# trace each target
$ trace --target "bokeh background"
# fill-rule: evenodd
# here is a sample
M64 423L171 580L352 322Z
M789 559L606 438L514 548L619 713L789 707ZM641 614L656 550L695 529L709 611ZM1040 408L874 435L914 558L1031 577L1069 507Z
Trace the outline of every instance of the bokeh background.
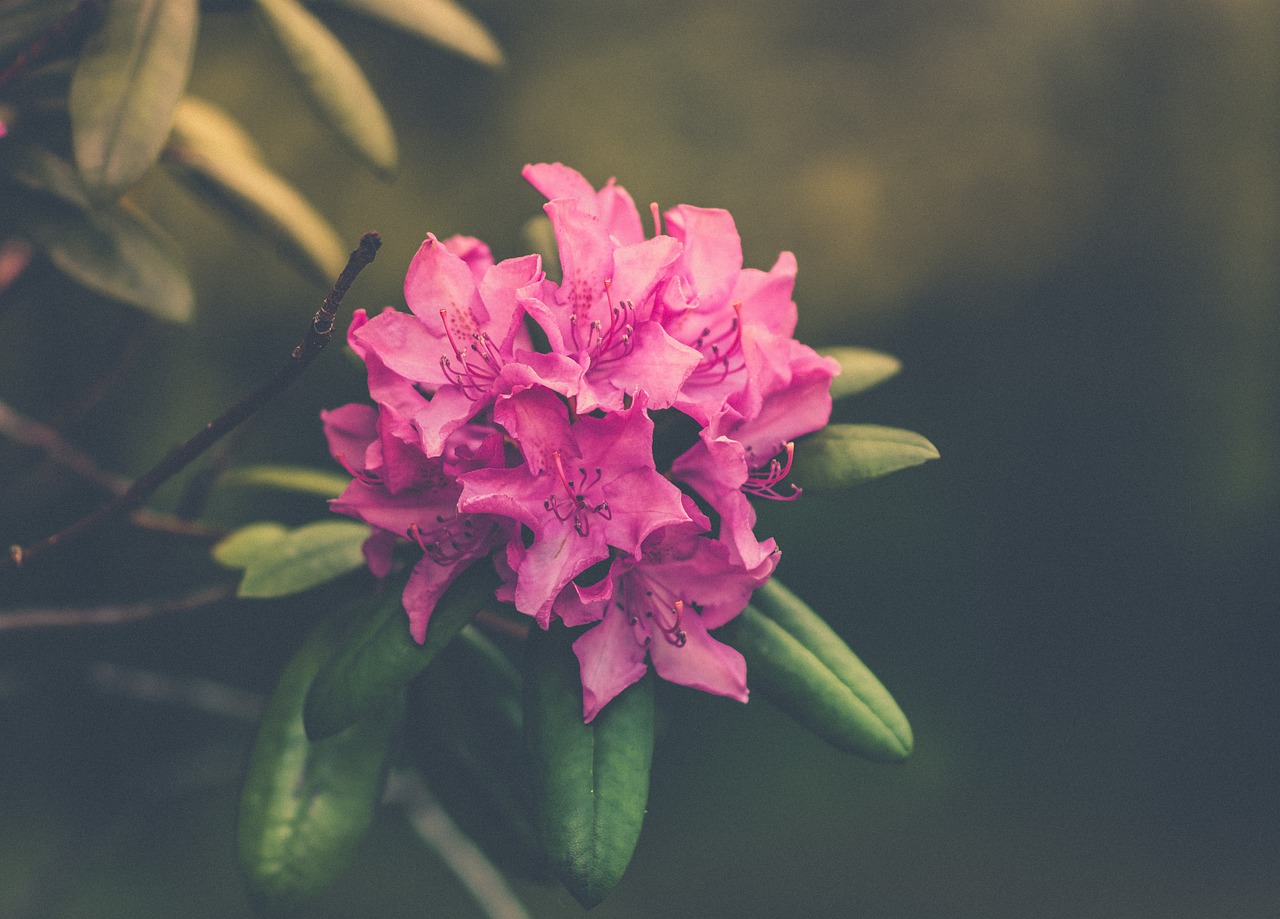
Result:
M644 833L628 876L593 916L607 917L1116 917L1271 919L1280 913L1280 9L1260 0L884 0L471 1L510 57L495 73L333 9L321 10L366 68L400 132L403 166L389 184L364 171L323 129L239 12L207 15L192 88L230 109L258 135L268 156L351 238L378 228L386 245L347 300L350 307L396 303L406 263L426 232L480 235L502 258L522 251L521 228L541 202L518 176L524 162L561 159L599 183L614 175L640 200L727 207L736 215L749 266L768 267L781 248L796 252L802 340L878 347L904 360L899 378L837 407L836 419L910 427L937 443L943 459L840 495L761 509L762 526L785 550L779 575L826 616L885 682L913 721L918 749L903 766L873 765L833 752L759 699L746 706L670 689ZM253 729L232 719L101 691L102 662L265 691L316 610L302 601L250 604L111 629L6 635L0 643L0 915L11 917L247 916L233 861L234 797ZM141 333L142 345L110 397L66 432L110 469L135 475L236 398L288 353L321 294L258 240L237 235L166 178L140 189L147 205L187 249L200 290L194 327L144 327L108 303L86 307L51 278L0 314L0 397L36 417L54 418ZM2 585L4 606L155 595L214 571L196 551L114 532ZM314 908L315 916L481 916L442 865L388 811L344 880ZM316 412L361 397L361 370L334 348L235 443L235 459L328 464ZM76 514L91 498L9 444L2 444L4 542L39 535ZM517 888L535 919L583 915L558 886L518 880ZM304 520L316 507L265 507Z

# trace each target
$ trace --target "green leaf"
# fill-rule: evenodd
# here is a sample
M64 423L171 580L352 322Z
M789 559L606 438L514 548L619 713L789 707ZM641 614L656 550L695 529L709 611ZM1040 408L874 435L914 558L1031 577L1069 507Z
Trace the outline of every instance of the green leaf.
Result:
M327 520L309 524L291 531L272 523L257 523L236 531L213 548L214 559L230 567L244 567L245 573L237 595L244 598L273 598L295 594L327 582L365 565L361 546L370 533L367 525L345 520Z
M381 602L370 606L365 618L342 649L319 673L306 702L306 724L309 737L327 738L364 716L366 712L381 706L427 666L487 602L491 604L498 579L490 565L478 562L466 570L446 591L433 610L424 645L418 645L409 634L408 621L401 598L403 583L387 585Z
M256 0L257 6L297 75L303 90L321 115L347 144L374 168L385 174L395 170L398 157L395 137L390 121L362 71L337 38L311 13L296 0Z
M583 724L583 701L579 665L570 645L575 635L555 625L548 633L534 628L529 637L529 663L525 686L525 733L538 826L554 872L586 909L595 906L616 886L631 859L641 829L647 801L652 750L654 709L652 679L648 674L611 701L590 724Z
M341 4L411 34L437 44L487 66L496 68L504 66L505 60L502 50L483 24L453 0L336 0Z
M368 829L381 794L389 748L402 712L402 697L394 697L364 720L321 742L308 741L302 722L302 704L317 669L335 651L343 617L331 617L318 628L288 665L268 705L252 753L240 804L237 834L239 860L254 898L271 911L298 908L323 890L341 873Z
M114 201L155 163L168 137L173 113L189 77L197 30L197 0L112 0L107 6L103 26L85 45L71 82L69 102L76 165L92 200Z
M319 285L328 287L341 271L348 256L340 237L330 224L297 190L260 160L252 140L229 116L211 104L188 96L176 110L172 137L163 162L194 192L273 241L279 251Z
M95 211L80 211L68 208L41 209L28 214L25 222L32 239L59 271L83 286L107 297L143 310L159 319L175 322L189 322L194 310L194 294L185 270L173 246L157 227L139 213L124 205L112 205Z
M831 381L831 393L833 400L838 400L867 390L895 376L901 370L901 363L893 356L870 349L854 347L832 347L818 349L818 353L836 359L841 367L841 373Z
M232 469L219 479L219 485L258 487L301 493L328 499L337 498L351 482L351 477L301 466L277 465L257 465Z
M906 717L882 684L826 623L815 612L774 578L756 591L751 604L719 633L722 639L740 651L747 661L748 679L753 691L767 698L833 746L877 760L892 761L904 759L913 749L913 735Z
M176 249L164 233L136 210L123 203L95 209L87 197L82 182L71 165L47 149L38 146L15 144L2 149L0 165L18 187L34 193L29 199L13 202L18 223L60 271L90 290L141 309L167 321L188 321L194 309L194 293ZM58 200L51 203L45 195Z
M927 439L913 432L870 424L831 424L797 442L791 478L805 490L830 490L854 485L938 458L939 452Z

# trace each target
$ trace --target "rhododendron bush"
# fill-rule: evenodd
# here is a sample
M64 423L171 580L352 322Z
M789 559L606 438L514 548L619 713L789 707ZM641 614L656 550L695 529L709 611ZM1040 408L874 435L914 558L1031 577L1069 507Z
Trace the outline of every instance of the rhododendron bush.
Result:
M501 258L474 236L427 234L404 270L404 304L341 311L353 283L379 250L380 236L366 233L344 268L339 237L224 110L185 93L201 9L195 0L41 3L19 0L0 14L0 297L33 272L53 271L96 304L184 323L196 307L195 291L170 242L141 211L138 185L160 168L330 290L301 341L276 373L133 482L104 472L55 428L0 402L2 432L110 494L108 501L48 535L13 534L0 571L17 585L41 555L117 524L190 542L214 582L173 601L82 610L8 611L4 628L111 624L250 599L302 596L308 613L269 699L238 697L258 730L240 793L235 845L251 899L268 913L303 906L335 882L361 843L379 806L437 792L446 810L479 797L499 839L520 849L533 874L553 872L584 907L601 902L627 870L646 813L656 720L693 690L741 703L764 696L836 748L881 761L910 754L913 733L895 701L830 626L774 574L787 550L756 519L762 501L791 505L937 457L922 436L872 424L831 424L832 405L895 374L892 357L852 346L818 351L797 340L796 257L783 251L769 267L745 265L738 225L727 210L686 204L641 208L613 178L599 186L560 162L525 166L524 179L545 198L545 248ZM174 513L144 506L154 493L299 376L332 338L344 337L368 387L357 401L303 413L335 461L330 468L238 464L229 451L189 481ZM330 129L366 164L385 174L396 165L395 135L368 83L321 21L295 0L255 0L257 19ZM480 26L451 4L350 3L352 9L493 66L502 55ZM202 514L214 490L239 487L312 497L307 519L284 522L258 507L217 520ZM475 895L503 886L499 854L419 829ZM179 685L165 698L226 714L201 686ZM129 371L122 365L93 386L89 406ZM123 693L154 700L156 683L143 681ZM51 90L43 64L72 75ZM657 679L682 688L657 693ZM238 4L209 5L236 16Z
M840 748L879 759L901 759L913 747L909 723L873 675L805 603L771 578L783 549L757 532L752 500L802 500L807 454L810 479L820 486L849 484L936 456L928 442L908 432L854 425L828 426L834 382L848 369L845 395L876 379L883 356L848 348L824 356L796 340L795 258L784 252L768 271L744 266L738 230L726 210L680 205L662 214L654 204L650 236L629 193L612 181L597 191L579 173L559 163L526 166L525 177L545 195L561 271L553 280L536 253L497 261L480 239L428 236L408 267L404 295L409 310L355 311L347 342L365 364L371 402L340 406L322 414L330 452L353 477L331 508L369 526L353 532L370 571L387 582L390 601L333 643L303 698L300 719L311 742L332 743L400 708L403 688L472 618L526 634L524 725L539 836L551 865L580 902L593 906L617 882L631 855L644 813L654 714L650 668L662 679L745 703L756 687ZM271 897L295 894L267 825L242 840L251 873ZM229 563L253 570L254 557L241 549L259 530L235 533L217 550ZM270 758L251 773L246 812L270 806L253 789L280 766Z

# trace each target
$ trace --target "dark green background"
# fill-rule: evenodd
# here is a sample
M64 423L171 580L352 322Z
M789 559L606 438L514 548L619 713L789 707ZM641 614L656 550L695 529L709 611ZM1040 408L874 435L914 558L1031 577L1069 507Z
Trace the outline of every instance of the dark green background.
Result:
M1265 2L1048 0L518 3L472 2L509 51L509 67L495 75L338 12L325 16L363 62L399 129L404 164L392 185L366 174L319 126L241 15L206 16L193 88L226 106L258 133L267 153L352 240L376 227L387 243L347 301L371 309L397 301L406 263L426 231L480 235L503 257L520 253L519 229L541 201L518 177L525 161L562 159L599 183L614 174L639 200L729 207L739 222L749 265L768 267L780 248L796 252L802 339L879 347L904 359L901 377L837 408L836 418L917 429L940 447L942 460L847 493L761 509L762 528L784 547L780 576L829 618L895 694L916 727L917 753L901 767L866 764L829 751L760 700L744 706L668 687L646 827L632 868L596 917L1129 917L1263 919L1280 915L1280 678L1280 500L1280 11ZM0 637L0 916L235 916L247 910L232 865L233 798L251 730L230 720L93 692L85 668L101 660L265 690L315 611L306 600L253 604L118 629ZM135 475L273 368L298 338L320 294L253 239L237 236L162 177L141 188L142 198L187 248L200 288L196 326L146 330L141 355L113 397L66 432L112 469ZM0 397L37 417L52 417L121 350L133 320L40 274L0 314ZM196 552L111 533L0 582L4 606L159 595L215 574ZM321 916L479 916L464 893L392 814L384 816L352 871L315 910ZM316 412L361 397L361 372L334 348L238 442L237 459L326 463ZM63 485L30 454L0 443L2 542L40 535L85 507L91 493ZM583 914L558 886L518 885L536 919ZM313 517L319 508L225 500L216 510Z

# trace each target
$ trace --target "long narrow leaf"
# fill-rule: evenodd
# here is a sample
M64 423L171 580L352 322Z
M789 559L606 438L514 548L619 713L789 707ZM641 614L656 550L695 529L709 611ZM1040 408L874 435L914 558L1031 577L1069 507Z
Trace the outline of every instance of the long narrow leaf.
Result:
M506 64L501 48L483 24L453 0L335 0L343 5L467 57L487 66L497 68Z
M854 347L832 347L818 350L822 355L836 359L841 367L841 374L832 379L831 392L834 401L863 392L896 375L901 370L901 363L893 356L870 349Z
M112 0L106 7L104 26L87 43L72 78L69 101L76 164L92 200L114 201L155 163L169 135L173 112L184 91L190 71L197 29L197 0Z
M398 157L395 136L388 117L359 66L328 28L296 0L255 0L264 20L291 64L302 88L317 110L345 142L374 168L385 174L395 169Z
M617 885L630 861L641 829L647 801L653 741L653 685L648 674L611 701L589 725L582 720L582 692L579 666L571 647L572 634L558 627L547 633L534 628L529 637L529 663L525 686L525 734L538 824L553 871L586 909L596 905Z
M269 910L293 909L319 894L342 871L369 827L381 792L391 740L399 722L404 700L399 695L344 732L319 743L308 740L302 724L302 705L313 677L326 658L332 654L341 631L341 616L323 622L287 667L269 703L255 743L241 800L237 833L239 859L253 897Z
M211 203L270 238L281 253L321 286L329 285L345 264L346 252L337 232L296 189L261 161L249 136L225 113L208 103L188 96L176 110L172 139L163 161L187 186Z
M938 450L925 438L914 432L876 425L862 424L833 424L808 436L796 445L792 479L806 490L831 490L855 485L938 458Z

